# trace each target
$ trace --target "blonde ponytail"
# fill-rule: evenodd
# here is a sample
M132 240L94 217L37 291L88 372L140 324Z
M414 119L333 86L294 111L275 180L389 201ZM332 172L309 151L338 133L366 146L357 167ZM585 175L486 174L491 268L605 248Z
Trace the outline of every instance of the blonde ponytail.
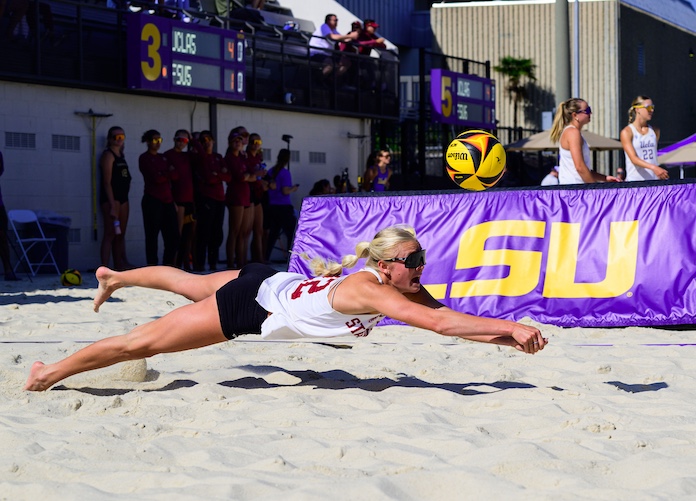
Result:
M644 102L652 99L647 96L640 95L636 97L631 104L631 106L628 111L628 123L630 124L634 122L636 117L636 107L642 106Z
M309 266L314 276L341 276L344 269L354 268L360 259L367 259L365 266L378 270L377 263L381 260L392 258L398 251L397 247L404 243L417 242L415 231L410 225L395 225L379 231L371 242L361 242L357 244L355 253L343 256L340 263L317 257L310 259L306 253L300 255L309 262Z
M551 141L555 143L559 142L561 136L564 129L572 120L572 115L580 110L580 104L586 102L582 99L578 98L570 98L559 105L556 112L550 134Z

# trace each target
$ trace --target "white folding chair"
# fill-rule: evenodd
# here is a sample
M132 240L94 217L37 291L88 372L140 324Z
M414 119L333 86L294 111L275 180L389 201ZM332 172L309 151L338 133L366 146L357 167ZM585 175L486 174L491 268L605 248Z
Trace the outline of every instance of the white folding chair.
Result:
M16 271L20 264L24 262L34 277L42 266L52 266L55 270L57 274L61 273L52 252L56 239L46 237L36 214L30 210L10 210L8 213L8 219L10 227L14 233L14 236L21 252L18 262L14 265L14 271ZM37 256L41 256L39 260Z

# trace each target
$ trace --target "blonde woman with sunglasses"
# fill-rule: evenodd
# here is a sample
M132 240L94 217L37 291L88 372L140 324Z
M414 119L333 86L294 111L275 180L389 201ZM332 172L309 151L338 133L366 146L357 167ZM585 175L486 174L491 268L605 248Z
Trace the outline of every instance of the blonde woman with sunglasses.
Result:
M604 175L591 170L591 159L589 146L581 134L584 126L590 123L592 114L591 108L586 101L578 98L570 98L559 105L555 116L550 135L552 141L559 144L559 185L603 182L620 182L617 177Z
M344 256L340 263L315 259L309 262L315 278L287 272L279 272L263 264L253 263L239 271L229 270L198 276L172 267L149 267L118 273L102 266L96 273L99 285L94 302L95 312L120 287L136 286L169 291L183 295L192 301L162 317L137 327L129 333L101 340L54 364L33 363L25 390L42 391L71 375L125 361L145 358L161 353L169 353L203 347L233 339L242 334L259 334L266 339L330 338L340 336L366 337L378 322L387 316L413 326L431 330L441 335L512 347L521 352L535 354L548 343L537 328L510 321L472 316L451 310L434 299L421 284L421 277L426 263L425 254L412 228L403 224L382 229L370 242L357 243L355 255ZM343 274L344 268L353 268L361 258L366 259L362 269L348 275Z
M625 152L626 170L626 181L665 180L669 178L668 172L657 164L657 145L660 133L659 129L655 129L648 124L652 119L655 107L652 100L646 96L638 96L633 101L628 111L628 125L620 132L620 139Z

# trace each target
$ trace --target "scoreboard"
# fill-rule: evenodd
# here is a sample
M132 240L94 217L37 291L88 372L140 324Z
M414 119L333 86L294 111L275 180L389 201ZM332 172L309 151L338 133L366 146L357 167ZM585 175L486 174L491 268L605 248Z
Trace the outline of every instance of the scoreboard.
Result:
M240 100L245 99L245 43L244 34L233 30L226 30L194 25L152 15L128 14L127 19L128 71L128 88L185 94L190 94Z
M495 104L495 84L493 80L475 76L457 73L441 69L431 69L431 105L433 120L438 122L466 127L478 127L486 129L496 129Z

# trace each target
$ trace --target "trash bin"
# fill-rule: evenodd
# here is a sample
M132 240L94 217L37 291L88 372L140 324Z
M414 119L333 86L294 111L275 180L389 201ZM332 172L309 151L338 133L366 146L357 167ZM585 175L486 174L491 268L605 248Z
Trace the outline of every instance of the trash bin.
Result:
M57 213L50 210L34 210L37 216L46 237L57 239L52 248L53 254L59 269L61 272L69 268L69 252L68 235L71 224L71 218ZM53 266L40 266L39 273L55 273Z

